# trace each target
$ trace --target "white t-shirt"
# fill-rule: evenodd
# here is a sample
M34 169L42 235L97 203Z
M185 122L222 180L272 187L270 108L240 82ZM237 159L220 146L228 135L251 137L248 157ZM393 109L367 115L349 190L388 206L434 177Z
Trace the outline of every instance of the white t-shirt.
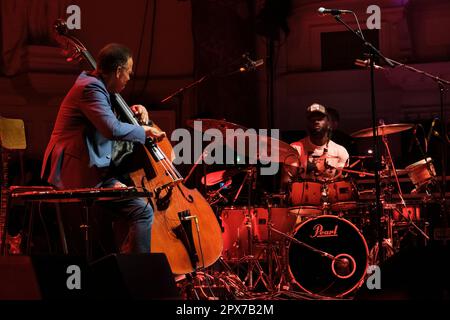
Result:
M300 178L304 179L325 180L333 178L340 173L338 169L345 167L348 163L349 155L346 149L342 146L330 140L324 145L318 146L312 143L309 136L291 144L291 146L297 150L300 156L300 168L298 173Z

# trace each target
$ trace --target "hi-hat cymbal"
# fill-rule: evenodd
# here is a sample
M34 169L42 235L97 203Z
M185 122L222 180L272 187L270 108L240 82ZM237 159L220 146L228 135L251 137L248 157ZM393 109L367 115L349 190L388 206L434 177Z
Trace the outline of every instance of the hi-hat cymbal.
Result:
M186 124L190 127L196 129L194 121L195 122L200 122L201 124L201 129L203 132L209 129L217 129L223 133L224 134L225 134L227 129L231 129L234 130L238 129L247 130L245 127L234 123L228 122L224 120L210 119L190 119L192 120L187 120Z
M400 132L403 131L413 128L415 126L412 124L390 124L386 125L381 125L377 127L377 135L382 136ZM373 137L373 128L365 128L367 129L363 129L351 134L351 136L356 138Z

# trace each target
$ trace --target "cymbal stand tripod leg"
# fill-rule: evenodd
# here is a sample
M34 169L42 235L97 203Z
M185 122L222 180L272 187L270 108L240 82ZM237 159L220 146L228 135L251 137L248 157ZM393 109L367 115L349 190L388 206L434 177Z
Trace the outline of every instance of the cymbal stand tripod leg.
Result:
M289 273L288 266L288 259L287 255L288 247L288 243L287 241L283 241L283 243L281 247L280 278L276 287L277 287L278 291L289 290L291 289L291 277Z
M382 242L383 248L380 249L379 242L377 241L374 246L369 253L369 265L379 265L381 261L385 261L388 258L394 255L396 251L394 244L393 224L391 214L387 214L384 212L388 209L382 208L382 212L386 226L386 232Z
M259 261L259 255L257 256L254 255L253 240L254 242L253 231L253 226L247 227L249 236L248 237L249 241L248 246L248 255L244 259L247 263L247 273L243 283L248 283L249 290L254 290L259 282L262 281L265 287L268 289L270 288L268 277L263 270ZM254 277L255 271L257 275L255 279Z
M245 259L248 261L248 269L247 274L244 280L244 283L248 283L247 287L250 291L255 289L260 280L268 291L272 291L273 289L272 281L264 271L262 267L257 258L258 257L251 256ZM255 271L255 269L257 273L257 277L253 280L253 274Z
M275 274L279 273L281 278L282 274L282 262L280 262L279 256L273 241L272 232L273 227L272 218L272 203L267 203L268 212L267 227L268 235L266 256L267 256L268 273L268 277L270 282L270 286L269 290L275 289L274 282ZM273 269L275 264L275 270Z
M289 270L289 262L288 253L291 242L296 242L299 244L304 244L290 235L279 230L275 228L271 227L271 231L283 237L283 239L280 243L280 256L277 256L277 264L279 272L279 279L275 288L279 291L293 291L292 287L294 280ZM329 254L316 250L317 252L324 256L330 256ZM315 251L315 248L307 246L311 249Z

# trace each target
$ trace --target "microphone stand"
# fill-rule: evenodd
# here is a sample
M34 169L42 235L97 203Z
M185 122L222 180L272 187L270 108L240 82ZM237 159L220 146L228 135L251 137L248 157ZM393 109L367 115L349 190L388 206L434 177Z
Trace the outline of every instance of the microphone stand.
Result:
M382 55L380 51L373 46L370 42L366 41L361 31L355 31L346 23L342 20L339 14L333 14L333 17L361 40L365 47L369 48L370 70L371 96L371 101L373 137L373 146L375 161L375 177L376 199L376 214L377 228L380 264L384 259L383 244L384 236L383 238L382 217L381 190L380 185L380 171L381 167L380 148L380 142L378 137L376 104L375 93L375 88L374 69L375 71L374 57L377 56L383 59L386 63L392 67L395 65ZM356 15L355 16L355 17L358 22Z
M177 127L181 127L181 111L184 98L184 92L189 89L199 84L210 77L212 75L206 75L184 87L180 88L176 91L172 93L168 96L161 100L160 103L162 104L170 100L175 97L179 97L179 100L177 108Z
M431 79L437 83L439 89L440 101L440 114L441 130L442 134L441 139L442 152L441 165L441 180L440 193L441 201L440 206L441 212L441 216L443 220L444 226L447 229L449 220L448 222L447 206L445 197L446 189L446 174L448 154L448 148L449 140L447 134L447 122L445 116L444 101L444 97L446 89L445 86L450 86L450 81L448 81L439 77L424 71L404 64L389 58L384 58L393 65L396 66L402 67L408 70L425 76ZM430 172L431 176L433 176L430 166L427 161L425 156L427 167Z
M183 100L183 95L185 91L195 86L208 79L208 80L214 76L221 77L225 77L240 73L254 71L261 64L257 64L248 57L248 53L244 53L242 56L227 63L226 68L236 65L239 60L243 58L249 60L245 63L241 65L246 66L244 67L237 68L231 72L222 72L222 74L218 73L219 68L217 68L208 74L204 75L199 79L177 90L161 100L159 104L162 104L177 96L180 98L179 101L177 113L177 127L181 127L181 108Z
M219 74L216 72L221 68L218 68L185 86L180 88L166 97L161 100L159 104L163 104L175 97L178 97L179 99L177 106L177 110L176 121L177 127L182 127L181 118L183 99L184 101L184 92L189 89L215 76L224 77L230 76L238 73L254 71L259 65L248 64L248 62L244 64L245 66L230 72ZM190 177L193 171L204 157L204 151L200 156L194 164L184 181L186 182ZM226 67L228 68L237 64L238 60L245 58L251 62L253 61L248 58L248 53L244 53L242 56L228 63ZM202 164L203 166L202 172L206 183L206 168L203 160ZM205 183L204 189L205 197L207 194L207 188Z
M375 64L373 58L376 56L380 58L393 68L397 66L401 66L409 70L426 76L437 82L440 93L440 106L441 128L443 135L442 150L441 201L441 214L444 220L445 227L448 227L448 219L446 209L445 193L446 191L446 170L448 154L447 153L447 143L449 143L447 132L444 105L444 101L445 85L450 86L450 82L434 75L407 65L386 57L369 42L365 40L361 31L355 31L346 23L340 18L339 14L333 14L334 18L358 37L369 50L370 68L371 90L372 118L375 161L376 205L379 239L379 247L382 251L382 231L381 216L382 210L380 198L379 171L381 162L380 159L378 134L376 126L376 110L375 91L374 74ZM355 16L357 23L358 21L356 15Z

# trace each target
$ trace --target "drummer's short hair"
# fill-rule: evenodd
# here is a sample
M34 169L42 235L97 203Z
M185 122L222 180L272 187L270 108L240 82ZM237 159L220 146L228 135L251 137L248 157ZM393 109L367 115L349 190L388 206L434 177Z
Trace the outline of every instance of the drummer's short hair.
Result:
M125 66L129 58L132 57L131 50L127 47L121 44L115 43L110 43L101 49L97 57L97 68L100 72L104 74L108 74L116 71L119 66Z

